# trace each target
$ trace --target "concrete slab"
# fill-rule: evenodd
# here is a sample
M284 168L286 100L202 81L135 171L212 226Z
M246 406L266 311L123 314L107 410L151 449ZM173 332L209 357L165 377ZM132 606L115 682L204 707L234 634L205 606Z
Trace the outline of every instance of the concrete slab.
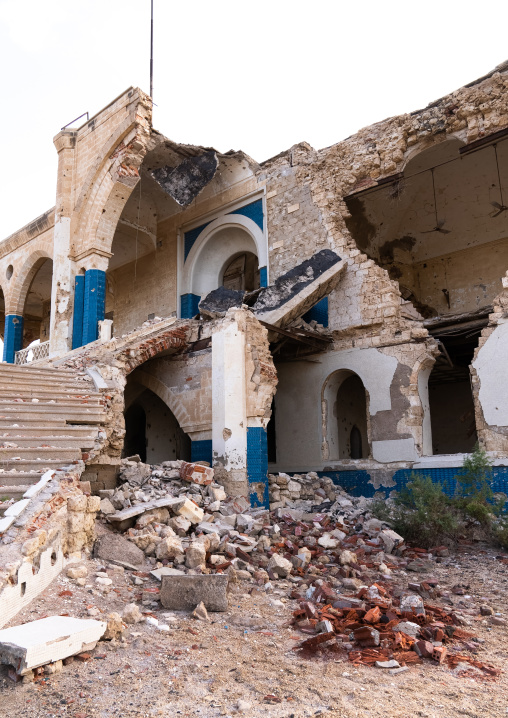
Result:
M13 666L17 674L22 675L37 667L92 649L105 632L107 626L106 622L73 618L61 616L52 616L21 625L0 630L0 662Z
M228 607L227 591L228 579L227 574L204 574L202 575L162 576L160 599L162 606L171 610L192 610L202 601L208 611L226 611Z
M161 581L163 576L180 576L186 574L182 571L168 567L164 567L159 569L156 569L150 572L152 576L154 576L157 580Z
M5 511L4 516L12 517L17 518L24 510L28 505L30 503L30 499L23 499L13 504Z

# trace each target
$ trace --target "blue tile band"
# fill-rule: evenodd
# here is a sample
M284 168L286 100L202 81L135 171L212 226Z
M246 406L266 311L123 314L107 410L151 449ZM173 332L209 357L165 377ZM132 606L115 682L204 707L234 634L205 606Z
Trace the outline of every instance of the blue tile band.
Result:
M191 441L191 462L202 461L207 461L212 467L212 440L199 440L195 441Z
M181 318L191 318L196 315L199 311L198 307L201 297L194 294L189 293L187 294L181 295Z
M15 352L22 350L23 340L23 317L19 315L6 315L5 320L3 362L14 363L15 357Z
M266 266L259 268L260 276L260 287L267 287L268 285L267 272L267 268Z
M73 322L72 339L72 349L82 346L83 330L84 306L85 280L85 275L78 275L75 277L74 300Z
M380 486L376 489L371 481L371 476L366 470L326 471L317 472L320 477L330 477L335 484L339 485L352 496L364 496L368 498L372 497L377 493L383 493L387 496L393 491L399 491L406 486L412 473L422 477L429 476L433 481L443 483L443 489L447 495L454 496L457 482L453 479L462 471L461 467L438 467L425 469L400 469L393 474L394 486L388 487ZM492 467L491 489L495 493L501 492L508 494L508 466Z
M247 427L247 474L249 485L258 484L256 491L254 486L251 486L250 497L251 506L269 508L268 483L268 461L267 432L261 427ZM262 497L259 495L262 487Z
M85 275L84 298L84 307L83 326L82 345L85 345L98 339L98 322L104 319L105 307L106 273L102 270L94 269L88 269Z
M326 297L321 300L305 314L301 317L307 322L314 320L325 327L328 327L328 297Z
M201 233L211 222L208 222L184 233L184 263L187 258L192 248L198 237Z
M239 214L245 216L255 222L263 232L264 224L264 219L262 198L251 203L239 208L235 209L231 214Z

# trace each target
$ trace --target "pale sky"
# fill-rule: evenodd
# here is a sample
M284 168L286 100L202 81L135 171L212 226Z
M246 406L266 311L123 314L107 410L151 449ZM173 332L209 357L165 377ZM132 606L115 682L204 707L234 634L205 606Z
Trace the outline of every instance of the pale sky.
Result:
M490 71L508 57L506 34L508 7L506 0L491 0L487 3L447 0L416 3L409 0L315 1L289 0L155 0L155 32L154 127L175 141L214 147L221 151L240 148L260 162L304 139L318 149L335 143L365 126L394 115L416 110ZM149 52L150 0L91 0L75 3L64 0L0 0L0 65L2 69L3 101L0 115L2 150L0 240L54 205L57 157L52 140L62 126L88 110L91 116L131 85L149 92Z

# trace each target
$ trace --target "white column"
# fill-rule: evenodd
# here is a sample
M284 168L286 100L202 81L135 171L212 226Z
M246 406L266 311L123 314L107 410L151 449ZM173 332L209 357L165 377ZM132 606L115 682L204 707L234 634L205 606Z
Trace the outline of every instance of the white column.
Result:
M245 336L233 315L228 316L212 335L212 429L213 463L218 481L224 484L230 495L248 495L247 480L247 432L245 362Z

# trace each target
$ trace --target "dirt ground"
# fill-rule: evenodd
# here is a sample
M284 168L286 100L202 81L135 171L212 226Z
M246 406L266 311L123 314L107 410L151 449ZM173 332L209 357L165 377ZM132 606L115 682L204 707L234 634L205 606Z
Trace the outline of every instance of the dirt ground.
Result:
M121 640L99 642L88 661L72 660L60 673L44 676L35 682L13 683L7 676L7 667L0 667L0 715L12 718L50 718L57 715L79 718L198 716L202 718L233 715L285 717L314 716L341 718L452 718L459 715L474 718L495 718L508 715L508 638L506 625L492 625L490 617L480 616L480 605L489 605L504 618L506 610L508 567L495 550L475 545L455 552L425 574L397 570L394 576L394 585L404 586L433 576L445 592L460 583L466 593L432 602L454 607L470 624L464 627L481 639L475 659L493 664L504 672L497 678L488 680L461 676L459 671L427 661L395 676L386 670L354 665L339 655L325 660L318 653L311 659L302 658L292 648L306 636L288 625L297 602L287 598L291 585L285 581L274 582L274 591L267 593L252 583L242 582L230 587L230 610L225 614L210 614L210 624L192 619L187 613L168 612L158 604L139 606L170 628L166 631L144 622L128 627ZM86 586L80 586L63 575L8 626L55 614L89 617L97 607L99 619L141 597L141 589L159 585L155 579L145 577L144 587L134 585L131 572L106 567L113 584L100 590L95 583L95 574L105 564L98 560L87 560L88 574ZM73 595L58 595L69 590Z

